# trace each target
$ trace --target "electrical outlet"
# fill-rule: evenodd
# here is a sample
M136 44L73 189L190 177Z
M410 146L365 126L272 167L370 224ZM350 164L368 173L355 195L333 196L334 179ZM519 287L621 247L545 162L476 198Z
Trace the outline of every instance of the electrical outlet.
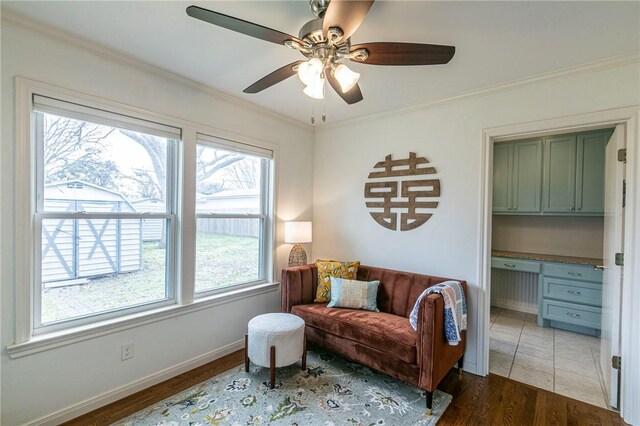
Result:
M121 360L124 361L133 358L133 343L129 343L121 346Z

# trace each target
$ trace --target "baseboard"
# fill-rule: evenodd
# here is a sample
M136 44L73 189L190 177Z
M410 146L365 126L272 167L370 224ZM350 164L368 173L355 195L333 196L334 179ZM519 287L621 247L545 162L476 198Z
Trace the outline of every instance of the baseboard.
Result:
M482 375L478 372L477 365L478 364L474 363L465 361L464 363L464 367L463 368L464 372L470 373L476 375Z
M506 309L533 314L538 314L537 307L532 307L528 305L522 304L509 300L500 299L496 299L491 301L491 305L496 307Z
M171 378L241 349L244 347L244 340L242 339L214 350L158 372L123 386L97 396L91 398L25 424L25 426L56 425L72 419L87 413Z

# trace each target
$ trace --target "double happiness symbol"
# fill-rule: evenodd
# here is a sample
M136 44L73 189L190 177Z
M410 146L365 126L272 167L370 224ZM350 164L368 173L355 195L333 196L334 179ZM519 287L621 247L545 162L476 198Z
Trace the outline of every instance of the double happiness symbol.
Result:
M405 231L414 229L425 223L433 214L425 213L423 209L432 209L438 206L438 201L424 201L425 198L440 197L440 181L436 179L423 179L401 180L400 177L428 175L436 174L435 167L421 166L430 163L425 157L416 157L416 153L410 152L408 159L392 160L391 154L386 156L385 160L376 164L373 169L385 169L381 171L372 171L367 178L377 180L365 183L364 192L365 200L373 199L382 201L365 201L368 208L382 211L370 211L371 215L375 221L384 227L393 230L398 230L398 215L400 215L400 230ZM385 178L397 178L392 180L376 181ZM399 186L402 190L399 198L398 190ZM407 212L398 212L403 209ZM419 208L421 212L416 212Z

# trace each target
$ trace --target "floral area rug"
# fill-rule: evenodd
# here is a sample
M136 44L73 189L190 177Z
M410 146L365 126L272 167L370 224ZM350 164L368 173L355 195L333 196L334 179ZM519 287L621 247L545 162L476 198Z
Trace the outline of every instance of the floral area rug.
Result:
M435 425L452 399L451 395L436 390L433 399L433 416L426 416L425 394L422 390L326 351L313 347L308 351L307 372L301 371L299 364L277 369L275 390L269 387L269 369L252 364L249 373L244 372L244 365L230 370L125 418L117 424L122 426L145 425L224 425L239 426L264 424L302 426L311 425L336 426L340 425L361 426L386 425L394 426L409 425Z

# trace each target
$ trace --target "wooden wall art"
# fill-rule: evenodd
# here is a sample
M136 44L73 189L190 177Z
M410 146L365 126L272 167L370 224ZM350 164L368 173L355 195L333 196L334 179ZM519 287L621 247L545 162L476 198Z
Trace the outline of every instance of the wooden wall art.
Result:
M387 155L384 161L376 163L374 170L383 169L379 171L372 171L367 177L373 181L366 182L364 188L364 196L366 200L366 206L375 211L370 211L372 218L379 224L391 230L398 230L398 215L400 216L399 227L400 232L414 229L425 223L433 215L424 211L424 209L432 209L438 207L438 202L424 199L440 197L440 181L436 179L404 179L410 177L437 174L434 167L424 166L430 162L424 157L418 157L411 151L408 159L392 160L392 155Z

